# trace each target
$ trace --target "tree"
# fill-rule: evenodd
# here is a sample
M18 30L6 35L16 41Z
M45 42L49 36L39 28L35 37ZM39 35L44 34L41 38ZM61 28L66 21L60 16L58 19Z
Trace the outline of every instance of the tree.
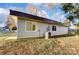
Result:
M8 27L9 31L13 31L11 30L14 29L16 27L16 23L15 22L17 18L11 15L9 15L8 17L7 24L7 29Z
M50 3L45 3L45 7L46 6L49 11L55 4L51 3Z
M71 23L73 21L74 15L73 17L74 13L74 8L75 8L73 4L71 3L65 3L67 4L62 4L62 9L66 12L64 13L69 13L69 16L68 14L67 18Z
M74 16L70 15L66 17L68 18L67 19L71 22L73 21Z
M73 12L74 6L72 3L65 3L67 4L62 4L63 9L65 12L66 14L67 12L72 13Z
M48 17L47 12L43 11L45 10L40 10L40 8L38 8L38 7L31 4L27 4L29 5L26 7L27 12L34 15L42 17Z
M62 9L66 12L64 13L68 13L74 15L73 17L79 17L79 3L67 3L65 4L60 4L62 5Z
M11 29L13 30L17 30L17 27L15 26Z

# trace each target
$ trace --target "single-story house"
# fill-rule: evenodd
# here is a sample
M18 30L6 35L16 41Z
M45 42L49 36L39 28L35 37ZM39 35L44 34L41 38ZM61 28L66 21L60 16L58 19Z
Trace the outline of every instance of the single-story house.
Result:
M74 25L70 26L71 31L79 31L79 27L78 24L72 24Z
M50 36L54 36L59 35L68 34L68 27L63 24L63 23L53 20L52 20L45 18L33 15L25 13L18 11L10 10L10 15L16 16L17 18L17 38L26 38L39 37L44 37L46 32L49 32Z

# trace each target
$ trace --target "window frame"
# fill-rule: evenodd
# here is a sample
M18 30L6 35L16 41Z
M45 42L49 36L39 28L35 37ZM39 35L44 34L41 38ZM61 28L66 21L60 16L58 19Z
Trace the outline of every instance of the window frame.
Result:
M53 25L52 27L52 31L56 31L57 29L57 27Z
M36 31L37 29L36 23L31 21L25 21L25 31ZM31 27L30 25L31 29L29 30L27 30L27 22L30 22L31 23ZM35 26L35 30L33 30L33 24Z

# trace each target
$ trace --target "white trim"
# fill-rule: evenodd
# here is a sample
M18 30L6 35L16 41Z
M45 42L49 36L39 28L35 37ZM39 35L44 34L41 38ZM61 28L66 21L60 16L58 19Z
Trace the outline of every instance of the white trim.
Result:
M26 31L31 32L36 32L37 31L37 27L36 22L29 21L25 20L25 31L28 32ZM35 30L33 31L31 30L27 30L26 26L27 28L27 22L30 22L35 23Z

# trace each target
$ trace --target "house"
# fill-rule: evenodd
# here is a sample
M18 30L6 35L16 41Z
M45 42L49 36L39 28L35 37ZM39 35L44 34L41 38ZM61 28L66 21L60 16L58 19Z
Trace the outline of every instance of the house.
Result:
M60 22L59 22L45 18L33 15L21 12L12 10L10 10L10 15L16 16L17 18L17 37L20 38L26 38L39 37L44 37L46 32L49 32L50 36L61 35L69 33L68 32L68 27L64 25Z
M70 26L70 29L73 31L79 31L79 27L78 24L72 24L74 25Z

